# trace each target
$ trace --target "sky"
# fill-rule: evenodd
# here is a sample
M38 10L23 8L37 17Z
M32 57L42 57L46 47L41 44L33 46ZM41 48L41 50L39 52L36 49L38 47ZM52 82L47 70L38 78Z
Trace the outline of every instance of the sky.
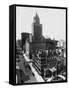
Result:
M65 36L66 38L65 34L66 36L65 32L66 34L66 11L63 9L59 9L45 8L39 8L25 7L16 7L16 40L21 39L21 33L24 32L32 33L32 28L33 30L32 25L33 21L34 23L34 16L36 15L36 11L40 19L40 24L42 24L42 34L44 37L48 37L47 36L51 38L51 39L60 40L61 40L61 39L65 41Z

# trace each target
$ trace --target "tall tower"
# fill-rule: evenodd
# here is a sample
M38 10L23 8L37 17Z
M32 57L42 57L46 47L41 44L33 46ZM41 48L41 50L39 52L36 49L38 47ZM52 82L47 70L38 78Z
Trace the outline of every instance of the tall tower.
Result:
M40 24L40 20L38 15L37 12L34 18L33 25L33 42L42 42L42 24Z

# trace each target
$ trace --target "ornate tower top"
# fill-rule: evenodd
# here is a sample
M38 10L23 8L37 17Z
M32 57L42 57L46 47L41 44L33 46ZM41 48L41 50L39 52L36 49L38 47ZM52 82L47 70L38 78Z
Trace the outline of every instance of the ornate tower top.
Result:
M39 24L40 22L39 16L38 15L36 11L36 16L34 18L34 23Z

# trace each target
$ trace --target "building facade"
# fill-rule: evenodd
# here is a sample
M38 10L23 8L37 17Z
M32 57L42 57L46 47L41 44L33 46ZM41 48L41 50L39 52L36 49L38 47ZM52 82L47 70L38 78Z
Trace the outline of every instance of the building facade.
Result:
M32 57L33 61L33 66L39 74L43 77L45 75L45 71L48 69L55 67L57 63L57 61L54 57L53 54L55 53L51 52L56 50L57 41L56 40L52 40L48 38L47 40L42 34L42 24L40 24L40 20L38 15L37 14L36 12L36 16L34 18L33 26L33 30L32 43L31 42L32 47L32 51L34 51L34 53ZM48 55L47 56L46 51L48 51ZM39 53L40 51L41 53L42 54ZM46 52L43 52L44 51Z

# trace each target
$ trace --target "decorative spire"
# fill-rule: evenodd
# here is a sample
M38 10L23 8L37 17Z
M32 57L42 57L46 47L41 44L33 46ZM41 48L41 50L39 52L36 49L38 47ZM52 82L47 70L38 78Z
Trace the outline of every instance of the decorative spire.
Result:
M40 23L40 20L38 15L36 11L36 14L34 18L34 22L36 23Z
M40 19L39 18L39 17L36 11L36 18Z

